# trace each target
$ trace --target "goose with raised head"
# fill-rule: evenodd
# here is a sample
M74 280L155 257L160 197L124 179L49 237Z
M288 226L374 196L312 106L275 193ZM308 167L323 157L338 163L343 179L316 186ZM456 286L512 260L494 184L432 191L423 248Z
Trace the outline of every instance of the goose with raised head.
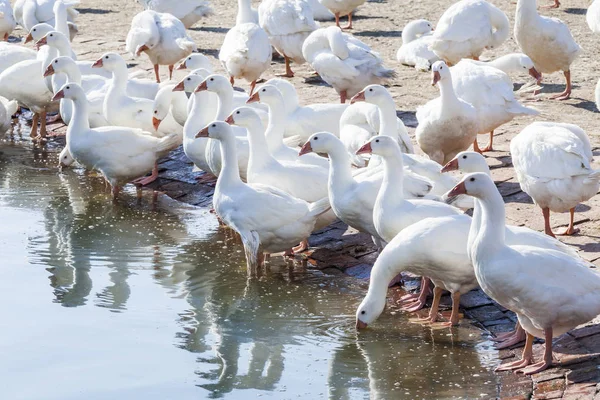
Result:
M228 123L221 121L214 121L200 131L197 136L220 142L223 152L223 161L221 173L218 178L213 197L214 210L224 223L240 234L244 246L249 272L253 273L262 260L262 252L271 253L285 251L289 254L291 247L308 238L313 229L318 218L330 208L327 197L311 204L292 196L283 191L267 185L244 183L239 174L238 157L236 153L236 139Z
M473 263L475 275L481 287L487 295L504 307L516 313L520 324L527 333L527 339L521 360L500 365L496 371L514 370L529 375L542 371L552 365L552 340L574 328L595 318L600 312L600 276L593 272L583 260L561 252L529 246L525 244L511 245L505 238L505 207L502 197L490 177L482 173L475 173L465 176L450 194L467 194L478 198L481 205L480 227L474 233L478 235L469 243L469 253ZM545 341L545 351L542 361L533 364L533 355L532 346L535 337L543 337Z
M580 127L570 124L547 122L533 122L512 139L510 146L512 160L521 189L529 195L542 210L545 223L545 233L554 236L550 222L550 212L570 212L570 222L567 228L561 235L571 235L579 231L574 225L574 217L575 207L580 203L588 200L596 194L600 187L600 170L593 169L591 164L593 159L591 144L586 134Z
M293 77L294 75L290 65L291 61L298 64L304 64L306 61L303 55L302 47L305 40L314 30L318 29L319 25L313 18L313 11L308 2L304 0L263 0L258 8L259 16L259 26L265 30L273 46L284 58L286 71L280 76Z
M304 42L302 49L304 57L324 81L331 85L339 95L341 103L345 103L346 99L353 96L369 84L382 84L395 77L396 73L392 70L385 67L379 54L371 50L369 46L348 34L342 32L338 26L332 26L315 30Z
M0 40L7 41L10 34L14 30L16 26L16 22L14 17L12 8L9 0L0 0Z
M139 56L143 52L147 54L154 67L156 82L160 83L159 65L167 65L169 70L169 79L172 79L172 75L175 63L191 54L197 48L194 42L187 34L184 25L178 18L168 13L162 13L150 10L146 10L137 14L133 19L126 40L126 48L132 55Z
M437 61L432 68L432 85L438 84L440 92L440 97L430 101L417 109L416 116L419 124L416 130L416 140L422 150L433 160L440 164L444 164L451 160L458 152L466 150L474 141L479 131L479 123L476 110L472 105L458 98L453 88L453 83L451 71L443 61Z
M352 22L352 15L355 9L365 3L366 0L321 0L321 3L334 14L337 27L341 29L353 29ZM346 27L341 27L340 22L340 16L348 16L348 23Z
M113 198L116 198L122 185L152 170L158 159L175 146L181 139L175 134L161 138L153 137L148 133L138 129L110 126L91 129L89 125L88 104L85 93L81 87L74 83L68 83L53 96L55 100L66 98L73 102L73 117L67 129L67 147L69 152L76 161L87 168L100 171L112 187Z
M429 71L433 63L440 59L429 47L433 41L433 26L429 21L422 19L409 22L402 30L402 44L396 54L397 61L403 65L412 66L421 71Z
M278 78L271 78L266 83L277 87L283 96L283 104L285 108L284 137L298 136L302 141L306 141L312 134L321 131L329 132L339 137L340 133L340 126L339 122L342 115L348 106L344 104L318 103L301 106L299 103L298 95L293 85L286 80Z
M206 16L212 15L213 11L208 1L204 0L182 0L175 2L168 0L137 0L146 10L152 10L161 13L168 13L174 16L180 20L186 28L190 28L201 19Z
M514 34L515 39L521 50L531 58L537 70L541 73L550 73L562 71L566 81L566 86L563 92L551 97L552 99L565 100L569 98L572 90L570 68L573 61L578 57L582 50L580 46L576 43L567 25L559 19L540 16L536 8L536 0L518 0L515 19Z
M482 0L462 0L455 3L446 10L440 18L433 34L433 40L430 47L438 57L450 64L456 64L463 58L469 58L478 59L485 49L490 49L498 47L510 36L510 25L507 16L499 9L490 3Z
M250 92L251 95L255 89L256 82L265 71L269 68L272 57L272 48L267 34L253 19L249 2L248 0L238 0L238 14L236 20L236 25L228 31L219 52L219 59L227 72L232 86L236 79L242 78L251 83Z
M540 114L538 110L524 106L517 101L513 88L513 82L507 74L495 67L472 62L471 60L463 60L454 66L450 67L453 88L457 96L474 107L477 113L479 129L478 134L489 134L489 143L485 148L480 149L476 138L473 144L474 150L480 152L493 151L493 144L494 130L518 116L532 116Z

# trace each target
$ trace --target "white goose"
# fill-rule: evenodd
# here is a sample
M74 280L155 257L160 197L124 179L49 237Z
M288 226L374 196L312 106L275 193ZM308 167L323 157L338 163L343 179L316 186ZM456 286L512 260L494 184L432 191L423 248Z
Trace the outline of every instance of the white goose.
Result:
M198 137L207 137L220 143L223 151L222 171L217 181L213 198L213 204L216 212L223 222L240 234L243 243L249 270L251 274L261 262L262 256L261 251L272 253L284 251L289 252L290 248L310 236L318 217L330 208L327 198L310 204L273 187L257 184L246 184L240 179L235 135L231 131L231 127L225 122L215 121L200 131Z
M137 0L145 9L163 13L168 13L179 19L184 24L185 28L190 28L203 17L211 15L213 12L209 2L205 0L182 0L175 3L168 0Z
M595 195L600 187L600 170L594 170L591 165L593 155L589 139L583 130L576 125L547 122L533 122L512 139L510 149L513 164L522 190L532 197L535 203L542 209L545 222L545 232L549 235L554 236L550 222L550 211L557 212L563 212L570 211L570 223L566 230L560 234L569 235L576 233L578 229L574 228L574 217L575 207L581 202L586 201Z
M449 63L455 64L463 58L469 58L478 59L484 50L497 47L507 39L510 33L510 25L507 16L499 9L493 5L483 0L461 0L448 8L440 18L433 36L433 40L430 47L437 56Z
M10 34L14 30L16 26L16 22L13 13L9 0L0 0L0 39L6 41L7 41Z
M176 134L160 138L156 138L141 130L123 127L104 127L93 129L89 128L88 104L84 91L80 86L74 83L68 83L54 95L55 99L67 98L73 101L73 117L67 129L67 147L69 152L75 160L87 168L100 171L112 187L113 197L117 197L121 186L133 179L145 174L152 169L159 157L165 154L180 140Z
M219 59L230 77L230 81L233 86L235 79L244 78L246 81L251 82L250 95L253 92L257 81L264 72L269 68L272 57L272 50L268 35L254 20L249 3L244 8L244 0L238 1L238 14L236 20L236 25L227 32L223 43L219 52Z
M190 55L196 48L194 41L187 35L184 24L177 18L170 14L146 10L136 15L133 19L126 40L126 48L132 55L139 56L143 51L147 54L151 62L154 66L156 81L160 84L159 65L168 65L169 71L169 79L172 79L174 64L178 61Z
M322 5L326 7L334 14L336 22L336 27L343 29L353 29L352 24L352 15L354 10L361 5L365 3L366 0L321 0ZM345 15L349 16L348 17L348 25L342 28L340 25L340 17Z
M454 91L459 98L472 105L476 109L479 125L479 134L489 134L489 144L484 148L480 150L476 138L473 144L475 151L484 152L493 150L493 144L494 130L518 116L538 115L540 111L521 105L517 100L513 91L513 83L507 74L496 68L467 60L462 60L450 69Z
M475 108L468 103L458 98L453 88L453 82L450 70L443 61L437 61L432 68L433 76L432 85L439 84L440 97L430 101L421 107L417 108L416 116L419 124L416 130L416 140L422 150L433 160L440 164L444 164L451 160L458 152L466 150L474 141L479 130L479 124Z
M77 34L78 28L73 22L79 13L75 10L75 6L79 5L79 1L65 2L58 0L16 0L14 8L14 15L17 22L20 25L28 32L36 25L42 23L46 23L52 26L56 26L57 30L66 33L57 26L56 11L56 3L63 3L66 12L65 15L66 18L65 23L68 28L68 36L71 39Z
M384 242L377 232L373 220L373 208L383 177L381 173L372 172L354 175L351 168L350 157L341 141L331 133L321 132L312 135L310 139L304 145L300 151L300 155L312 152L329 154L330 164L328 185L329 197L332 208L338 218L353 228L371 235L375 244L380 248L384 247ZM431 184L426 180L413 176L405 176L403 191L407 198L423 197L431 190Z
M397 61L404 65L415 67L417 70L426 71L430 70L433 63L440 59L429 47L433 41L433 28L431 23L423 19L410 21L402 30L402 45L398 50L396 56Z
M332 86L340 96L340 102L345 103L346 99L353 96L366 86L370 84L381 84L397 76L394 71L385 67L379 54L371 50L368 45L345 33L337 26L332 26L327 28L322 28L315 31L305 40L302 49L304 57L320 76L326 82Z
M284 137L298 136L302 141L306 141L312 134L321 131L329 132L339 137L340 131L340 127L339 122L342 115L349 105L343 104L319 103L300 106L297 92L293 85L286 80L278 78L272 78L265 83L277 87L283 96L283 103L285 110Z
M212 73L213 71L212 66L209 59L204 55L200 53L193 53L184 59L176 68L178 70L185 70L183 69L195 70L201 68L206 70Z
M540 16L536 8L536 0L518 0L515 19L514 32L515 39L522 51L532 59L537 70L541 73L552 73L558 71L563 71L566 81L566 87L563 92L550 98L564 100L569 98L571 93L571 84L570 65L578 56L581 52L581 47L575 42L567 25L558 19Z
M12 116L17 112L18 108L18 103L13 100L10 101L4 98L0 97L0 134L4 134L11 128L12 124Z
M475 275L484 292L501 305L515 312L521 325L527 333L527 339L521 360L501 365L497 371L516 370L528 375L542 371L552 365L552 340L581 324L588 322L600 313L600 276L590 270L584 260L556 251L537 248L521 244L513 246L505 240L505 207L502 197L490 177L481 173L474 173L466 176L451 194L468 194L478 198L481 204L480 225L475 239L470 242L469 251L475 270ZM545 341L545 352L542 361L531 365L533 361L533 353L532 348L534 337L543 337Z
M600 1L594 0L587 10L586 15L586 21L591 31L595 33L600 33Z
M285 59L286 72L282 76L291 77L295 76L290 66L290 60L298 64L302 64L306 62L302 50L303 43L310 33L320 26L314 21L311 6L304 0L263 0L258 8L259 16L259 24L266 32L273 46Z
M188 117L188 98L185 93L178 91L174 91L176 84L169 84L163 86L158 92L155 99L152 114L152 123L155 130L157 131L163 121L169 121L170 126L169 130L172 131L183 132L183 127Z

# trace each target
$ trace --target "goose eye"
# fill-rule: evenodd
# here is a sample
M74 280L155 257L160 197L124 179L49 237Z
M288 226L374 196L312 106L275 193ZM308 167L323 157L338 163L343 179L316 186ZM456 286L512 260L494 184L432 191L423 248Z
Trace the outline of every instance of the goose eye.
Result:
M108 59L109 57L110 56L105 56L105 59Z
M58 60L55 60L54 63L58 63Z
M314 140L318 140L318 137L314 137Z
M262 92L266 92L266 89L262 89Z
M467 159L467 156L465 155L464 154L462 158L464 159Z
M51 37L53 37L53 34L48 35Z
M190 81L192 79L188 77L187 80Z
M67 90L71 88L69 87L68 85L66 88Z
M216 124L212 124L212 127L216 127Z
M235 113L239 115L240 113L240 111L238 111Z
M469 181L474 182L475 180L475 178L473 177L469 179L471 180Z
M158 110L154 110L154 114L157 114L158 112Z
M375 139L377 140L374 142L379 143L379 139Z
M362 310L361 313L361 315L364 315L366 313L365 310Z
M214 78L211 78L210 81L214 81Z
M373 89L371 88L368 90L371 92L373 92Z
M444 69L442 68L444 67L440 66L440 70Z

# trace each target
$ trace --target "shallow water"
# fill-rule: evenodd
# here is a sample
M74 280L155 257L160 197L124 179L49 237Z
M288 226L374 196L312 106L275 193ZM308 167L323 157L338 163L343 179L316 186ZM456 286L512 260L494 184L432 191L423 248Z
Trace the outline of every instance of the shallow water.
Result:
M247 281L241 243L219 229L208 210L201 210L161 197L156 207L151 207L149 194L140 205L131 191L114 205L102 180L78 170L57 171L55 151L45 152L23 143L0 143L0 244L4 261L0 267L0 302L2 306L0 353L0 399L193 399L212 398L245 399L254 397L320 399L411 399L494 398L497 382L491 371L497 356L479 330L464 322L460 328L438 330L410 322L404 315L387 312L371 327L358 335L353 328L355 309L366 289L345 276L329 276L278 260L260 279Z

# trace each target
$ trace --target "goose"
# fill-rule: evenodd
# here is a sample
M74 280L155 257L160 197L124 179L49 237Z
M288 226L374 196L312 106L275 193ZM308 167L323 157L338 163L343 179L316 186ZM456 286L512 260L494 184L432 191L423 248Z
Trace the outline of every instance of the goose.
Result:
M337 217L348 225L360 231L365 232L372 236L374 243L381 249L385 244L384 240L380 237L375 228L373 220L373 208L383 177L381 173L366 173L354 175L351 168L350 157L341 141L331 133L321 132L312 135L300 150L300 155L312 152L328 154L330 161L328 184L329 199L333 210ZM404 180L403 194L408 198L422 197L430 191L431 185L427 180L411 175L407 175Z
M453 88L453 82L450 70L443 61L437 61L432 68L433 77L432 85L439 84L440 97L430 101L421 107L417 108L416 116L419 124L416 130L416 140L422 150L433 160L440 164L444 164L451 160L458 152L466 150L474 141L479 130L479 125L475 108L470 104L458 98Z
M285 121L285 114L284 99L282 94L277 87L269 84L264 84L246 101L250 103L260 102L267 105L269 109L268 120L268 124L265 133L269 153L277 160L317 166L324 168L328 168L329 164L326 159L315 154L308 154L302 158L298 156L299 149L290 147L284 143L283 137Z
M304 0L263 0L258 9L260 27L264 29L268 36L274 48L284 57L286 72L280 76L291 77L295 76L290 66L291 61L298 64L304 64L306 61L303 55L302 47L303 43L310 33L319 27L318 23L314 21L311 6Z
M240 107L235 109L225 121L229 124L247 128L249 142L249 153L247 173L247 182L251 184L262 184L271 186L281 190L299 199L309 202L317 201L328 196L328 168L317 166L277 160L271 154L265 136L264 128L258 115L253 109L246 107ZM328 211L319 218L315 229L321 229L332 223L336 218L333 211ZM304 240L300 245L291 249L295 253L303 252L309 248L308 241Z
M452 76L452 84L454 91L459 98L473 106L477 112L479 124L479 134L489 134L489 143L485 148L480 149L476 138L473 144L475 151L484 152L493 151L493 144L494 130L518 116L538 115L540 111L521 105L517 100L513 91L513 83L507 74L492 66L483 65L466 60L462 60L454 66L450 67L450 72Z
M409 22L402 30L402 45L398 50L396 56L397 61L403 65L412 66L421 71L429 71L434 62L440 60L439 58L429 47L433 41L433 29L432 25L429 21L422 19Z
M537 83L541 82L542 78L541 74L535 68L533 61L526 54L520 53L510 53L505 55L504 55L488 61L464 60L476 65L494 67L509 75L526 73L535 79ZM517 93L523 93L520 89Z
M340 133L340 126L339 122L342 115L348 106L347 104L316 103L303 106L300 105L297 92L293 85L286 80L278 78L271 78L265 84L273 85L280 91L283 96L283 103L286 117L284 125L284 137L298 136L303 143L314 133L321 131L329 132L339 137Z
M107 181L111 184L113 197L116 198L122 185L152 170L158 159L176 145L180 140L177 134L157 138L139 129L110 126L91 129L89 125L88 104L83 88L75 83L68 83L54 95L54 100L69 99L73 102L73 117L67 129L67 147L69 152L76 161L89 169L94 169L100 171Z
M477 275L471 260L471 253L467 250L471 234L477 231L477 226L467 214L459 214L436 218L428 218L408 226L392 239L380 254L372 269L369 287L367 294L356 311L356 325L358 329L365 328L376 320L382 313L386 303L387 288L390 281L401 272L405 271L431 278L435 286L433 303L427 320L434 323L437 319L437 311L443 290L449 290L452 294L452 313L450 319L445 325L449 326L457 324L459 320L459 303L461 295L478 286ZM573 249L550 236L521 227L507 226L503 223L495 226L501 226L505 233L506 241L510 246L524 245L544 251L561 253L571 257L575 254ZM459 194L454 189L448 194L449 198ZM527 286L533 288L536 282L525 282ZM541 266L535 266L539 274ZM520 275L512 273L516 278ZM486 290L482 283L482 290Z
M238 14L236 20L236 25L227 32L223 43L219 52L219 59L230 78L231 85L235 84L235 79L244 78L246 81L251 82L250 94L252 94L256 85L256 82L265 71L269 68L272 57L272 50L269 38L265 31L254 21L249 2L244 6L244 0L238 0Z
M75 1L65 2L61 0L17 0L14 7L14 16L18 24L22 26L29 33L34 26L41 23L45 23L55 27L71 39L77 34L78 30L77 26L73 22L79 13L75 10L75 6L79 5L79 1ZM64 5L65 15L64 26L68 28L68 34L57 25L56 11L63 8ZM57 6L57 3L62 3L62 5Z
M150 10L146 10L137 14L133 19L126 40L126 48L132 55L139 56L143 51L147 54L154 67L156 82L160 83L159 65L168 65L169 71L169 79L172 79L174 64L178 61L190 55L196 48L194 41L186 34L185 27L181 21L176 17L167 13L162 13Z
M600 33L600 1L594 0L587 10L586 15L586 21L591 31L595 33Z
M251 23L258 24L259 22L258 14L258 10L251 6L252 0L237 0L238 8L238 12L236 16L236 25L240 25L246 23Z
M327 197L311 204L306 202L268 185L244 183L239 174L238 158L236 154L236 139L228 123L221 121L214 121L197 133L198 137L209 138L219 142L223 151L222 171L218 178L213 197L214 210L224 223L240 234L244 247L249 271L252 273L261 262L262 256L261 252L272 253L284 251L289 255L291 247L306 239L312 231L318 217L330 208Z
M183 0L176 3L168 0L137 0L146 10L152 10L161 13L168 13L179 19L187 29L191 27L202 18L213 14L213 11L208 1L202 0Z
M469 58L478 59L484 50L498 47L507 39L510 33L510 25L507 16L499 9L493 5L483 0L461 0L448 8L440 18L433 34L433 38L430 48L441 59L450 64L455 64L463 58Z
M187 109L188 103L188 97L184 92L174 91L176 84L169 84L163 86L158 92L154 101L152 116L152 123L155 130L159 130L158 129L164 120L170 121L170 126L169 131L183 132L183 127L188 117L188 113Z
M545 17L539 15L536 8L536 0L518 0L515 19L514 32L515 39L521 50L531 58L537 70L541 73L551 73L562 70L566 81L565 91L550 98L564 101L569 98L571 93L571 81L570 66L583 50L575 41L567 25L558 19Z
M0 0L0 38L5 41L7 41L10 34L14 30L16 26L16 22L14 17L12 8L9 0Z
M366 44L351 36L342 32L340 28L336 26L325 28L320 28L309 35L302 47L303 56L324 81L331 85L339 95L341 103L345 103L346 99L353 96L367 85L376 83L380 84L388 81L397 75L394 71L385 67L378 53L371 50Z
M480 225L475 238L470 242L469 250L477 280L486 294L501 305L515 312L521 325L528 334L521 360L501 365L496 371L514 370L529 375L542 371L552 365L552 339L588 321L600 314L600 276L589 269L587 263L580 259L558 251L537 248L523 244L510 244L505 238L505 207L502 197L490 177L483 173L467 174L449 195L466 194L476 197L481 205ZM534 337L543 337L545 341L545 351L542 361L532 364L533 354L532 348Z
M352 15L354 10L358 7L365 3L366 0L321 0L322 5L326 7L334 14L337 27L341 29L353 29L352 24ZM348 25L342 28L340 25L340 17L345 15L349 16L348 17Z
M18 108L18 104L15 100L10 100L0 97L0 134L4 134L11 128L12 124L12 116L17 112Z
M204 55L200 53L193 53L184 59L176 68L178 70L186 70L184 69L195 70L201 68L206 70L212 73L213 71L212 66L209 59Z
M545 224L545 233L554 237L550 222L550 211L557 212L570 212L570 222L568 228L559 235L571 235L579 231L574 225L574 217L575 207L581 202L586 201L595 195L600 187L600 170L594 170L591 165L593 155L589 139L586 134L580 127L570 124L547 122L534 122L526 127L516 136L511 141L510 150L514 167L521 189L531 197L536 205L542 208Z

